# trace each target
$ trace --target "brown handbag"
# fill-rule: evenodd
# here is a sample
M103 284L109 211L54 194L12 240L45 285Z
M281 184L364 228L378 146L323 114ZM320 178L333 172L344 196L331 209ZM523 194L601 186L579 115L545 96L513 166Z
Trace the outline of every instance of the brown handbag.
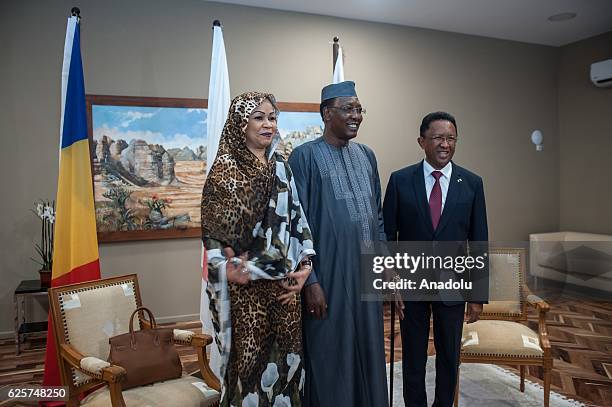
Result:
M147 307L138 307L132 314L130 318L129 332L109 338L110 349L109 362L122 367L126 370L127 374L122 384L122 390L145 385L155 382L179 378L182 374L182 367L178 353L173 342L173 330L169 328L158 328L152 313ZM134 316L141 310L148 314L151 325L150 329L134 331L133 326Z

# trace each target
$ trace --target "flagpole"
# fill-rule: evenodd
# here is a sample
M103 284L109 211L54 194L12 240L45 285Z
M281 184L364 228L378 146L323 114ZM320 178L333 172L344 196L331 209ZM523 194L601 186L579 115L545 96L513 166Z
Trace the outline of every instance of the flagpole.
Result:
M334 74L339 51L339 39L336 35L333 39L332 54L333 61L332 70L332 75Z
M67 21L61 75L61 103L59 137L59 147L55 229L53 236L54 248L51 286L54 287L86 281L101 279L100 269L95 210L89 144L87 136L86 97L80 43L80 8L72 7ZM45 354L43 386L59 386L62 382L64 362L58 358L57 345L58 334L51 315L49 314L47 342Z
M390 323L391 327L390 346L390 395L389 393L390 407L394 406L393 405L393 400L394 378L394 364L395 332L395 315L396 311L395 304L395 300L391 300L391 319Z
M231 102L229 82L229 77L222 24L220 20L214 20L212 27L212 42L211 63L208 96L208 110L206 124L207 150L206 165L206 174L209 174L216 157L222 132ZM207 257L206 248L202 241L202 283L200 307L200 319L202 323L202 331L214 336L214 329L210 313L210 301L207 293L208 279ZM222 359L215 341L209 347L210 355L209 364L216 377L222 380L223 376L221 372Z

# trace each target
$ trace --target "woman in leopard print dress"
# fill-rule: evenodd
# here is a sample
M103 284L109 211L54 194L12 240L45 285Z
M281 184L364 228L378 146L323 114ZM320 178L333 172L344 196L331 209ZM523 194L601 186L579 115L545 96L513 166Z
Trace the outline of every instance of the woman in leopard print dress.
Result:
M207 251L209 284L207 290L214 329L214 339L220 355L220 374L222 386L221 406L299 406L304 377L302 346L300 291L310 272L309 257L314 254L310 231L302 211L290 168L284 158L274 151L280 138L277 128L278 109L273 95L248 91L232 101L220 141L219 149L202 193L202 240Z

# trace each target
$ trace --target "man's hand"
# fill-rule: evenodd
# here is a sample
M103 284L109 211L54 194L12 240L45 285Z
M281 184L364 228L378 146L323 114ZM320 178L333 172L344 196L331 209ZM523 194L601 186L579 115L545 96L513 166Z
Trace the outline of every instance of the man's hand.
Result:
M395 298L395 308L398 316L400 320L403 320L404 316L404 312L403 311L405 306L403 301L399 292L396 291L394 294Z
M319 283L314 283L304 288L304 299L305 303L306 311L309 315L317 319L325 319L327 316L327 305L324 292L322 288Z
M401 321L405 317L403 312L404 308L404 303L398 290L394 290L393 297L391 301L395 302L395 308L398 316ZM384 274L386 281L390 282L393 281L397 282L400 278L395 270L385 269Z
M467 306L467 323L469 324L478 321L483 310L483 304L473 303L468 303Z
M246 263L248 259L248 253L245 253L239 257L241 261L239 264L235 264L231 261L235 256L234 250L230 247L226 247L224 250L224 254L228 261L226 267L226 273L228 282L244 285L250 281L250 275L248 271Z

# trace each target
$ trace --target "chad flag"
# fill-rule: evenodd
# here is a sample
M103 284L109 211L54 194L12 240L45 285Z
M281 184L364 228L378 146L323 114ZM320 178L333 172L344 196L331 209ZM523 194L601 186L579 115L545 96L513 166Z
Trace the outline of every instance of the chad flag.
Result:
M60 152L53 262L52 273L52 286L57 286L81 282L100 278L99 258L94 207L90 157L87 130L86 108L83 73L80 46L80 26L78 17L73 16L68 19L62 73L62 95L60 137ZM56 352L51 317L49 320L43 385L60 385L60 377L56 357Z

